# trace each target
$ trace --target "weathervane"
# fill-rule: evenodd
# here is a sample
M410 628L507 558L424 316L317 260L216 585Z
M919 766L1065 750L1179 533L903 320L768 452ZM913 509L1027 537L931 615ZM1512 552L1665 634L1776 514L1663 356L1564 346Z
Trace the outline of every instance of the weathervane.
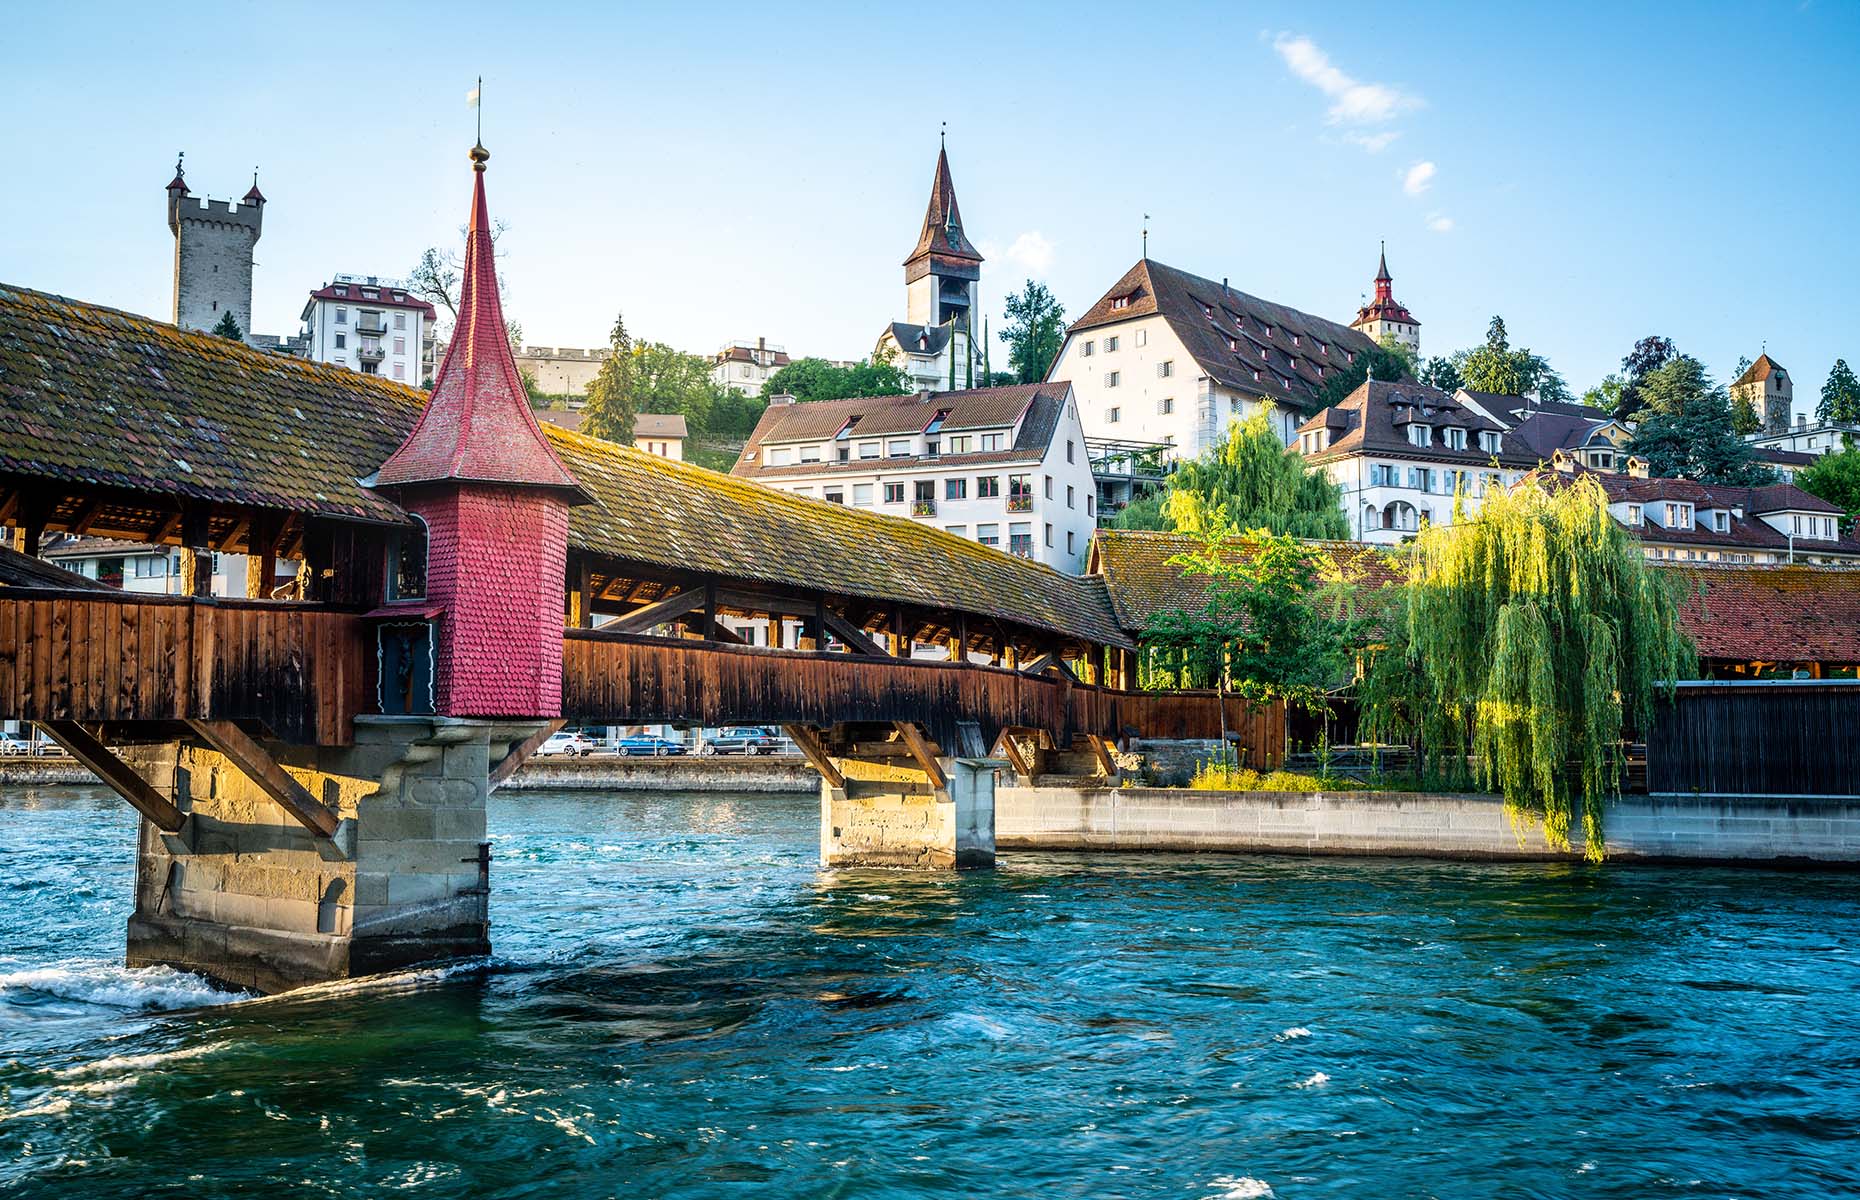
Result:
M1144 212L1143 216L1142 239L1142 257L1147 260L1147 251L1148 223L1150 219L1150 214Z

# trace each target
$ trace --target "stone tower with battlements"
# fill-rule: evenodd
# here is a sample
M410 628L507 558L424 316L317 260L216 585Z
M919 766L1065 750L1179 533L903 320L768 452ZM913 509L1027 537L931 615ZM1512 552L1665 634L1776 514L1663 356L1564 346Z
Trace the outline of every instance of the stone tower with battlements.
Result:
M251 336L254 247L261 234L265 199L258 189L256 175L249 191L237 202L194 198L185 183L182 163L177 161L175 176L166 189L168 224L175 238L173 322L180 328L212 331L230 311L244 338Z

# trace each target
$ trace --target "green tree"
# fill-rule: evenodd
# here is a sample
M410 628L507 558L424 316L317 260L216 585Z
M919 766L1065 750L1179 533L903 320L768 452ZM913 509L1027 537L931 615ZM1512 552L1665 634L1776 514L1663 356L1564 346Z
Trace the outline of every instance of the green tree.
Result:
M1748 392L1741 392L1731 398L1731 424L1733 431L1740 436L1750 435L1760 432L1763 426L1762 421Z
M1626 448L1629 453L1646 459L1651 476L1689 478L1707 484L1754 486L1775 482L1775 472L1756 458L1752 446L1734 432L1731 406L1725 389L1712 380L1701 362L1688 355L1679 355L1644 376L1636 392L1643 406L1636 415L1636 429Z
M1489 324L1486 342L1471 350L1457 352L1452 359L1465 387L1473 391L1529 397L1542 401L1569 401L1571 396L1563 379L1544 358L1525 348L1513 349L1509 343L1508 332L1501 316L1494 316Z
M1341 539L1349 537L1340 488L1323 470L1309 468L1298 451L1286 447L1272 427L1269 406L1264 406L1245 421L1229 423L1226 439L1200 457L1180 464L1170 477L1166 489L1153 503L1129 505L1119 516L1119 528L1144 528L1147 521L1160 520L1160 527L1204 539L1230 536L1243 529L1262 529L1273 534L1304 538Z
M1428 359L1421 369L1418 377L1420 382L1450 394L1465 385L1457 367L1450 357L1435 356Z
M1860 380L1842 359L1837 359L1830 370L1821 390L1817 413L1819 419L1826 422L1852 423L1860 421Z
M1017 383L1043 382L1062 345L1064 336L1064 309L1045 285L1029 278L1019 294L1010 294L1005 301L1005 312L1009 320L1002 336L1009 348L1009 363Z
M776 395L789 394L801 402L900 394L910 391L909 379L904 372L889 362L868 360L842 367L818 358L809 357L795 360L771 375L762 388L761 398L765 401Z
M1822 455L1811 465L1796 475L1794 483L1805 491L1842 508L1851 529L1860 519L1860 449L1850 437L1842 450Z
M1645 403L1638 393L1646 378L1676 357L1677 351L1671 339L1652 334L1639 340L1621 362L1625 380L1617 398L1614 414L1617 419L1632 419Z
M1581 397L1581 403L1589 407L1598 409L1613 414L1618 409L1620 395L1625 382L1619 374L1611 372L1598 384L1588 389Z
M1410 377L1412 363L1404 348L1399 353L1385 345L1378 345L1367 353L1358 355L1354 363L1328 373L1318 392L1318 402L1322 408L1339 404L1367 379L1373 378L1379 381L1394 382Z
M582 430L590 435L625 444L632 443L635 418L639 412L634 389L634 345L625 327L623 315L617 315L609 340L610 351L588 389Z
M232 312L228 310L223 315L212 331L213 334L236 342L243 341L243 334Z
M1208 685L1237 694L1258 705L1278 701L1309 710L1325 710L1329 691L1349 677L1358 631L1355 620L1342 615L1346 607L1329 594L1336 585L1323 583L1312 551L1295 538L1255 529L1240 533L1228 529L1204 534L1199 546L1167 560L1190 578L1206 580L1203 607L1172 610L1158 615L1143 635L1145 644L1173 665L1173 670L1152 673L1152 683L1161 686Z
M1638 540L1609 515L1607 495L1593 478L1550 490L1536 484L1488 493L1475 520L1425 527L1411 549L1405 632L1374 658L1363 692L1368 723L1382 732L1403 731L1420 745L1426 773L1500 791L1513 821L1542 823L1548 844L1566 850L1579 822L1590 859L1603 855L1603 802L1619 790L1626 738L1649 727L1657 700L1696 668L1695 653L1678 622L1679 584L1647 563Z

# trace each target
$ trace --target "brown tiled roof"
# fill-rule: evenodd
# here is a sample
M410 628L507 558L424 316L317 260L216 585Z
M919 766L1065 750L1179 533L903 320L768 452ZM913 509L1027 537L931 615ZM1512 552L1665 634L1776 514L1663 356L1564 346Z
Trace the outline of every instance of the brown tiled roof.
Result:
M6 546L0 546L0 587L14 586L19 587L109 589L107 585L17 552Z
M1032 419L1022 422L1022 436L1016 448L1033 435L1044 448L1070 385L1064 381L993 388L842 399L771 406L765 410L745 446L744 457L732 471L737 474L762 474L763 445L832 440L849 421L856 419L850 440L922 433L940 412L948 412L941 429L946 432L986 429L1007 429L1023 418L1052 412L1042 431ZM746 461L751 452L756 452L754 461Z
M1556 450L1575 450L1590 444L1599 430L1610 423L1608 419L1568 415L1546 411L1530 413L1510 430L1507 436L1514 444L1513 451L1531 456L1541 462L1549 462Z
M1687 590L1680 615L1702 658L1744 662L1820 662L1834 664L1860 664L1860 570L1828 567L1688 564L1662 567L1685 580Z
M1773 373L1785 371L1764 352L1760 357L1737 378L1731 386L1735 387L1749 383L1766 381Z
M1101 529L1096 532L1091 559L1093 572L1102 577L1119 625L1133 636L1140 634L1164 612L1200 611L1205 602L1207 583L1168 561L1175 556L1205 547L1201 540L1178 533ZM1399 557L1362 543L1343 541L1307 541L1321 578L1339 579L1369 593L1405 581L1404 567ZM1229 548L1236 555L1246 553L1246 542L1234 541Z
M196 332L119 311L0 283L0 472L91 486L119 487L181 499L286 510L332 517L402 523L402 510L355 481L374 472L410 429L426 396L376 376L256 350L224 338Z
M778 367L789 365L791 360L785 351L773 351L734 344L718 352L714 358L714 362L757 362L758 352L769 358L768 366Z
M1652 477L1645 478L1575 467L1567 471L1536 470L1519 482L1537 481L1550 488L1564 486L1577 476L1591 478L1600 484L1611 503L1637 503L1650 512L1655 505L1671 502L1692 503L1696 519L1692 529L1668 528L1650 521L1633 530L1644 542L1736 550L1788 550L1791 538L1762 520L1758 514L1801 511L1835 517L1839 533L1843 510L1788 483L1749 487L1703 484L1692 480ZM1860 542L1844 534L1832 540L1796 538L1793 546L1798 553L1860 555ZM1706 511L1743 509L1743 517L1732 513L1724 533L1703 524Z
M1146 258L1139 261L1069 328L1069 334L1160 313L1204 373L1224 387L1308 412L1316 406L1318 390L1330 375L1351 365L1349 355L1368 353L1375 345L1367 336L1344 325L1253 296Z
M342 368L284 358L128 314L0 284L0 473L360 520L406 523L403 510L354 481L375 471L413 427L427 396L421 391ZM966 612L1104 644L1126 644L1098 587L920 523L793 496L753 483L551 426L543 429L551 446L595 502L571 510L570 548L658 567Z
M902 322L894 322L888 326L888 332L902 350L910 354L934 356L941 354L952 338L952 328L949 324L928 327Z
M1412 382L1395 383L1368 379L1341 402L1304 422L1299 433L1339 428L1337 413L1345 414L1344 433L1334 437L1326 448L1307 457L1315 463L1358 454L1367 454L1430 461L1463 463L1468 469L1489 464L1494 457L1508 466L1535 465L1538 457L1516 441L1502 425L1440 390ZM1437 431L1453 426L1467 430L1467 449L1453 450L1440 443L1421 448L1408 442L1407 426L1412 423L1427 424ZM1478 447L1479 432L1500 432L1500 449L1496 455Z
M570 471L595 496L595 504L571 511L570 546L675 571L703 572L770 584L979 614L1104 644L1126 644L1096 586L922 523L782 492L755 482L553 428L547 432Z
M642 413L636 415L634 429L635 440L641 437L668 438L688 438L688 429L686 417L682 414L656 414Z
M906 267L926 256L969 264L979 264L984 259L966 237L953 187L946 151L940 150L936 165L931 194L919 240L906 262Z

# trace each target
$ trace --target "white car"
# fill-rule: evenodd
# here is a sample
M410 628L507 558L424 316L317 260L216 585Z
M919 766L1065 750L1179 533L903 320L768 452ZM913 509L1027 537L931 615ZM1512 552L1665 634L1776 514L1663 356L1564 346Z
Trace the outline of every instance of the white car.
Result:
M16 734L5 732L0 732L0 757L23 757L32 755L34 751L32 743Z
M595 745L577 731L564 730L553 734L535 752L537 757L567 756L572 757L586 757L594 751Z

